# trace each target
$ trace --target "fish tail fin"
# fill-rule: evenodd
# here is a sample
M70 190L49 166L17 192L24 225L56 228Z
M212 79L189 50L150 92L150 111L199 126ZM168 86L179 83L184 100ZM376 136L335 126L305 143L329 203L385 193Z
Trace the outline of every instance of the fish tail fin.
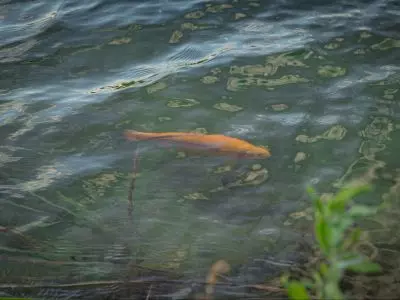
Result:
M132 141L146 140L151 138L152 136L151 134L143 132L141 132L134 130L125 130L124 133L125 138Z

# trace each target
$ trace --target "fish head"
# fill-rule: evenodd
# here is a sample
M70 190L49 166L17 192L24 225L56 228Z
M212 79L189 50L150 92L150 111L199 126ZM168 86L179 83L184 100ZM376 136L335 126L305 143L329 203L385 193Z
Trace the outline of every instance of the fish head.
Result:
M248 158L263 159L267 158L271 156L271 153L268 148L261 146L254 146L244 151L243 156Z

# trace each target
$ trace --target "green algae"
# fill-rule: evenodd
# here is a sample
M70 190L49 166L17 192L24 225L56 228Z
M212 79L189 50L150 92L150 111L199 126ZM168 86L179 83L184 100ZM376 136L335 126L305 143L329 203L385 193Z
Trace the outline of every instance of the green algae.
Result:
M183 36L183 35L182 31L179 30L175 30L172 34L169 40L169 43L173 43L171 44L178 43L180 41Z
M330 50L338 49L340 46L340 44L338 43L330 43L326 45L325 44L324 48Z
M271 107L275 112L278 112L283 111L289 108L289 106L285 104L272 104Z
M370 32L368 32L364 31L360 33L360 39L367 39L373 36L372 35Z
M347 129L341 125L335 125L320 135L314 136L315 137L310 137L306 135L299 135L296 137L296 141L304 143L313 143L320 140L324 139L327 140L340 140L344 138L347 132Z
M382 168L386 166L386 162L375 160L370 159L372 158L365 157L361 157L352 163L346 171L344 175L333 183L333 187L338 188L345 186L349 182L360 182L369 183L373 180L378 178L377 171Z
M210 70L211 74L216 75L220 74L222 71L220 68L214 68Z
M272 55L267 57L264 65L259 64L253 65L235 66L231 66L230 70L230 74L234 75L255 76L270 76L275 74L280 67L290 66L293 67L309 67L304 63L293 55L290 51L289 53L285 53L277 55ZM286 77L291 78L290 76L299 76L297 75L286 75Z
M199 104L200 102L194 99L191 99L187 98L185 99L178 99L170 100L167 102L167 106L173 108L191 107Z
M360 136L365 137L363 138L373 139L377 141L378 142L383 142L389 140L390 140L390 134L394 129L394 125L392 121L387 117L374 117L364 130L360 131Z
M275 74L277 70L281 67L289 66L294 67L299 67L308 68L309 66L305 64L305 63L298 59L293 55L293 52L286 52L288 53L284 53L277 55L272 55L267 57L265 61L265 66L269 65L271 66L273 70L271 74Z
M207 134L208 132L206 128L200 127L198 128L196 128L193 130L191 132L203 134Z
M199 11L196 11L185 14L184 18L189 19L198 19L204 16L206 14L202 11L198 10Z
M237 112L243 110L243 108L239 106L230 104L223 102L222 103L218 103L212 106L216 109L229 112Z
M233 19L236 20L237 20L247 17L247 15L243 13L235 13Z
M188 30L193 31L198 30L202 30L214 28L217 26L215 25L205 24L201 23L197 23L195 24L191 22L185 22L181 24L181 30Z
M230 67L230 71L229 69L230 74L235 75L254 76L264 76L273 75L275 72L274 67L270 65L266 65L266 66L258 64L259 65L253 65L235 66L235 65Z
M252 166L251 170L238 174L238 179L225 185L226 186L220 186L215 188L210 191L212 193L223 191L232 188L251 186L255 186L260 185L265 182L269 179L269 173L267 169L262 167L260 164L256 164Z
M312 207L309 207L301 211L297 211L290 214L289 215L288 219L287 219L283 222L284 226L289 226L293 225L296 221L300 219L304 219L308 221L312 221L313 219L313 211Z
M300 162L305 160L307 158L307 154L303 152L297 152L295 156L294 161L296 164Z
M163 82L157 82L147 87L146 90L148 94L152 94L159 91L164 89L167 88L167 83Z
M323 77L327 77L332 78L342 76L346 74L346 68L342 67L329 65L324 65L326 66L320 66L318 69L318 74Z
M205 84L213 84L219 81L219 78L215 76L206 76L202 78L201 77L201 82Z
M219 5L209 5L206 10L206 12L214 13L218 13L224 11L226 9L233 8L233 6L229 4L221 4Z
M251 78L253 77L246 78L228 77L227 88L230 91L237 91L253 86L258 86L262 87L271 88L277 87L290 84L305 83L309 82L309 80L298 75L285 75L280 78L276 79L271 79Z
M213 173L218 174L224 173L228 172L232 170L232 167L229 165L224 165L226 166L221 166L216 168L213 172Z
M182 197L186 200L209 200L209 198L202 193L196 192L194 193L188 194Z
M393 100L395 98L395 94L397 93L399 89L388 89L384 90L384 93L383 98L390 100Z
M261 169L252 170L248 172L243 177L241 180L237 181L235 185L233 186L253 185L259 185L267 180L269 176L267 169L263 168L259 168Z
M248 5L252 7L259 7L260 5L260 3L256 2L250 2Z
M396 40L392 38L385 38L384 40L379 43L371 45L371 49L376 50L382 50L382 51L391 49L396 48L400 48L400 40Z
M383 151L386 147L385 141L391 140L390 135L391 132L394 131L395 127L393 123L389 118L385 117L374 117L364 130L360 131L359 135L365 139L361 144L359 149L359 153L373 160L376 153Z
M363 141L360 146L358 152L364 156L365 157L373 159L377 153L381 152L382 151L386 148L386 145L382 143L380 143L376 141L366 140L367 141Z
M107 44L111 45L121 45L130 43L132 39L127 37L124 37L120 38L114 39Z
M176 158L180 159L185 158L187 157L186 153L182 151L179 151L178 153L177 151Z
M170 121L173 119L170 117L165 116L161 116L157 118L159 122L163 122Z
M85 198L88 202L93 203L93 202L96 197L97 196L101 197L105 195L106 191L110 188L116 183L118 179L122 177L122 174L117 172L113 172L111 173L107 173L101 174L92 179L87 180L83 181L83 188L85 191L87 195L91 195L87 198Z
M262 165L260 164L254 164L251 166L251 170L256 171L258 171L262 169Z
M362 55L366 54L367 51L364 49L357 49L352 52L356 55Z

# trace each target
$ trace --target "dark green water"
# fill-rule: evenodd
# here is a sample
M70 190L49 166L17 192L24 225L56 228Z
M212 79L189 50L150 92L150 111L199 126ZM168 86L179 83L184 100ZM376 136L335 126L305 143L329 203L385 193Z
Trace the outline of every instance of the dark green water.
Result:
M13 1L1 0L0 6L0 227L0 251L1 287L14 283L70 283L95 280L114 280L126 276L129 261L145 267L177 272L189 280L204 280L211 263L224 258L232 267L230 276L239 282L259 282L270 276L276 276L300 258L298 243L311 238L310 201L305 192L306 185L313 185L321 192L332 192L352 179L363 179L375 184L375 191L365 200L378 205L385 199L395 204L399 193L399 108L400 65L399 4L395 1L178 1L81 1ZM207 156L194 157L146 143L138 145L124 140L122 134L125 129L145 131L203 131L234 136L271 148L272 156L266 160L243 160L231 170L225 169L227 159ZM139 175L134 193L133 223L128 216L128 194L133 154L137 146L140 152ZM385 225L395 226L386 218L387 224L379 223L373 229L385 240ZM34 240L27 241L8 231L14 227Z

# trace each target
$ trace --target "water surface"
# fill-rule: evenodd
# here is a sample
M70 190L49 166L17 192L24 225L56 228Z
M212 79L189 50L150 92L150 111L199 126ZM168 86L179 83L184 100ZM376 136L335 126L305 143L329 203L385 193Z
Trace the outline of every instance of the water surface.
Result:
M298 245L312 236L310 201L305 192L306 185L313 185L321 192L333 192L351 179L362 178L376 185L376 189L365 201L377 204L398 198L398 159L400 40L398 30L399 4L395 1L182 1L51 1L0 1L0 138L0 228L16 228L35 240L28 240L4 231L0 246L3 289L9 283L68 283L125 278L131 262L143 267L183 274L186 280L202 281L214 261L224 258L231 266L230 278L240 283L253 282L276 276L301 258ZM271 149L270 159L242 161L230 169L226 158L189 155L148 143L126 142L122 135L124 129L147 131L196 131L231 135ZM128 216L128 194L133 154L137 148L140 154L134 201L133 222Z

